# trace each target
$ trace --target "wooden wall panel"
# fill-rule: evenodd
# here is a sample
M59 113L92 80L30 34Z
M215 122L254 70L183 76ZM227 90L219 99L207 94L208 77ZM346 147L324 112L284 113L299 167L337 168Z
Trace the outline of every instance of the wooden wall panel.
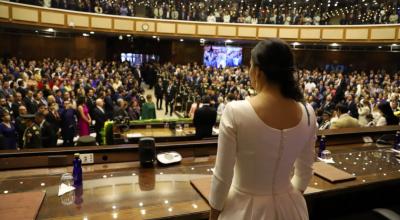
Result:
M200 35L208 35L212 36L216 35L216 27L218 26L210 25L198 25L198 27L197 34Z
M41 11L41 22L44 23L51 24L64 25L65 23L65 17L63 13L60 13L48 11Z
M178 22L177 27L177 33L180 34L194 34L192 35L196 34L196 25L192 24L179 24Z
M308 28L302 28L300 34L300 38L303 39L319 39L321 38L320 33L321 33L321 29L317 28L312 28L306 29Z
M267 38L274 38L278 37L278 28L261 28L263 27L259 28L258 33L258 37Z
M218 35L221 36L236 36L236 27L234 26L218 26Z
M338 28L329 28L327 29L323 29L322 32L322 39L327 40L336 40L343 39L344 29Z
M122 19L114 19L114 29L117 30L133 31L134 29L134 21L130 20Z
M371 40L381 40L390 39L394 39L396 35L396 28L392 27L394 28L372 28L371 31Z
M9 16L9 7L4 5L0 5L0 18L9 18L10 14Z
M175 33L175 23L159 22L157 24L157 32L160 33Z
M99 17L91 17L91 27L96 28L108 29L112 29L112 20L111 18Z
M346 34L345 39L350 40L367 40L368 38L368 29L366 28L351 28L346 30Z
M28 21L31 22L39 22L39 11L35 9L30 9L19 7L12 7L12 16L14 20Z
M68 14L67 17L67 22L69 26L84 27L89 27L89 17L87 16L80 15Z
M243 37L252 37L256 38L257 36L257 28L255 27L238 27L238 36Z
M279 31L279 36L280 38L289 39L296 39L298 38L299 30L298 28L280 28Z
M134 22L136 23L135 30L141 32L155 32L155 22L143 21L142 20ZM142 29L143 25L148 25L148 27L149 27L147 31Z

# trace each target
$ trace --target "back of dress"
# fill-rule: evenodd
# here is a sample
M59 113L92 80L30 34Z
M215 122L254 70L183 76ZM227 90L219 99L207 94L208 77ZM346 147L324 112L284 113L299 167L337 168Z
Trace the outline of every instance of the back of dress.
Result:
M316 126L315 115L312 109L309 105L306 110L302 105L302 120L295 126L288 129L279 130L268 126L257 115L249 101L245 100L231 103L226 106L221 120L218 144L218 154L213 178L210 205L215 209L223 210L219 219L309 219L304 199L299 190L304 191L312 175L312 166L314 159L314 150Z

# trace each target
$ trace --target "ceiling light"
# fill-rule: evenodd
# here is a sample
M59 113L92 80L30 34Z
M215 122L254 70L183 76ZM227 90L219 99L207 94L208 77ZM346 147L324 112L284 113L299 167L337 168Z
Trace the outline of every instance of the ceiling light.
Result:
M89 34L85 33L81 34L85 37L91 36Z
M383 48L381 47L383 46L378 46L379 49Z
M92 31L89 33L92 34L92 35L96 33Z
M226 42L224 43L233 43L233 41L229 39L224 41Z
M183 42L184 40L185 39L180 39L180 42Z
M334 47L336 47L340 45L336 43L331 43L333 44L329 44Z
M154 39L158 37L156 36L152 36L153 39L154 37Z
M131 37L131 35L129 34L125 35L128 37Z
M45 30L48 32L54 32L56 31L52 28L49 28Z
M292 45L297 46L302 44L298 42L293 42Z
M398 45L394 43L390 46L398 46Z
M119 40L123 40L123 36L121 34L119 37Z

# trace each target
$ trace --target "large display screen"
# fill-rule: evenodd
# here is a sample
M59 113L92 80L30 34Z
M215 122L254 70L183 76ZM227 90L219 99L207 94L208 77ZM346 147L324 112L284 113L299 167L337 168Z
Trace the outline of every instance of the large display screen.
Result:
M121 53L121 62L129 61L128 62L132 65L130 66L141 65L144 63L146 63L152 61L159 61L159 56L152 54L143 54L125 53Z
M203 62L205 66L214 67L221 67L223 68L227 66L230 67L234 67L242 65L242 49L241 47L221 46L204 46L204 55Z

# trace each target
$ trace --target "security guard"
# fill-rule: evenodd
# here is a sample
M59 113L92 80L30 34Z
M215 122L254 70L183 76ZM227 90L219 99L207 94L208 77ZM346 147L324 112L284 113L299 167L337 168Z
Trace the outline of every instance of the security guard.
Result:
M35 115L29 114L25 115L21 115L22 119L26 121L26 128L23 137L24 148L41 148L42 146L41 135L41 131L39 126L35 123L34 122Z

